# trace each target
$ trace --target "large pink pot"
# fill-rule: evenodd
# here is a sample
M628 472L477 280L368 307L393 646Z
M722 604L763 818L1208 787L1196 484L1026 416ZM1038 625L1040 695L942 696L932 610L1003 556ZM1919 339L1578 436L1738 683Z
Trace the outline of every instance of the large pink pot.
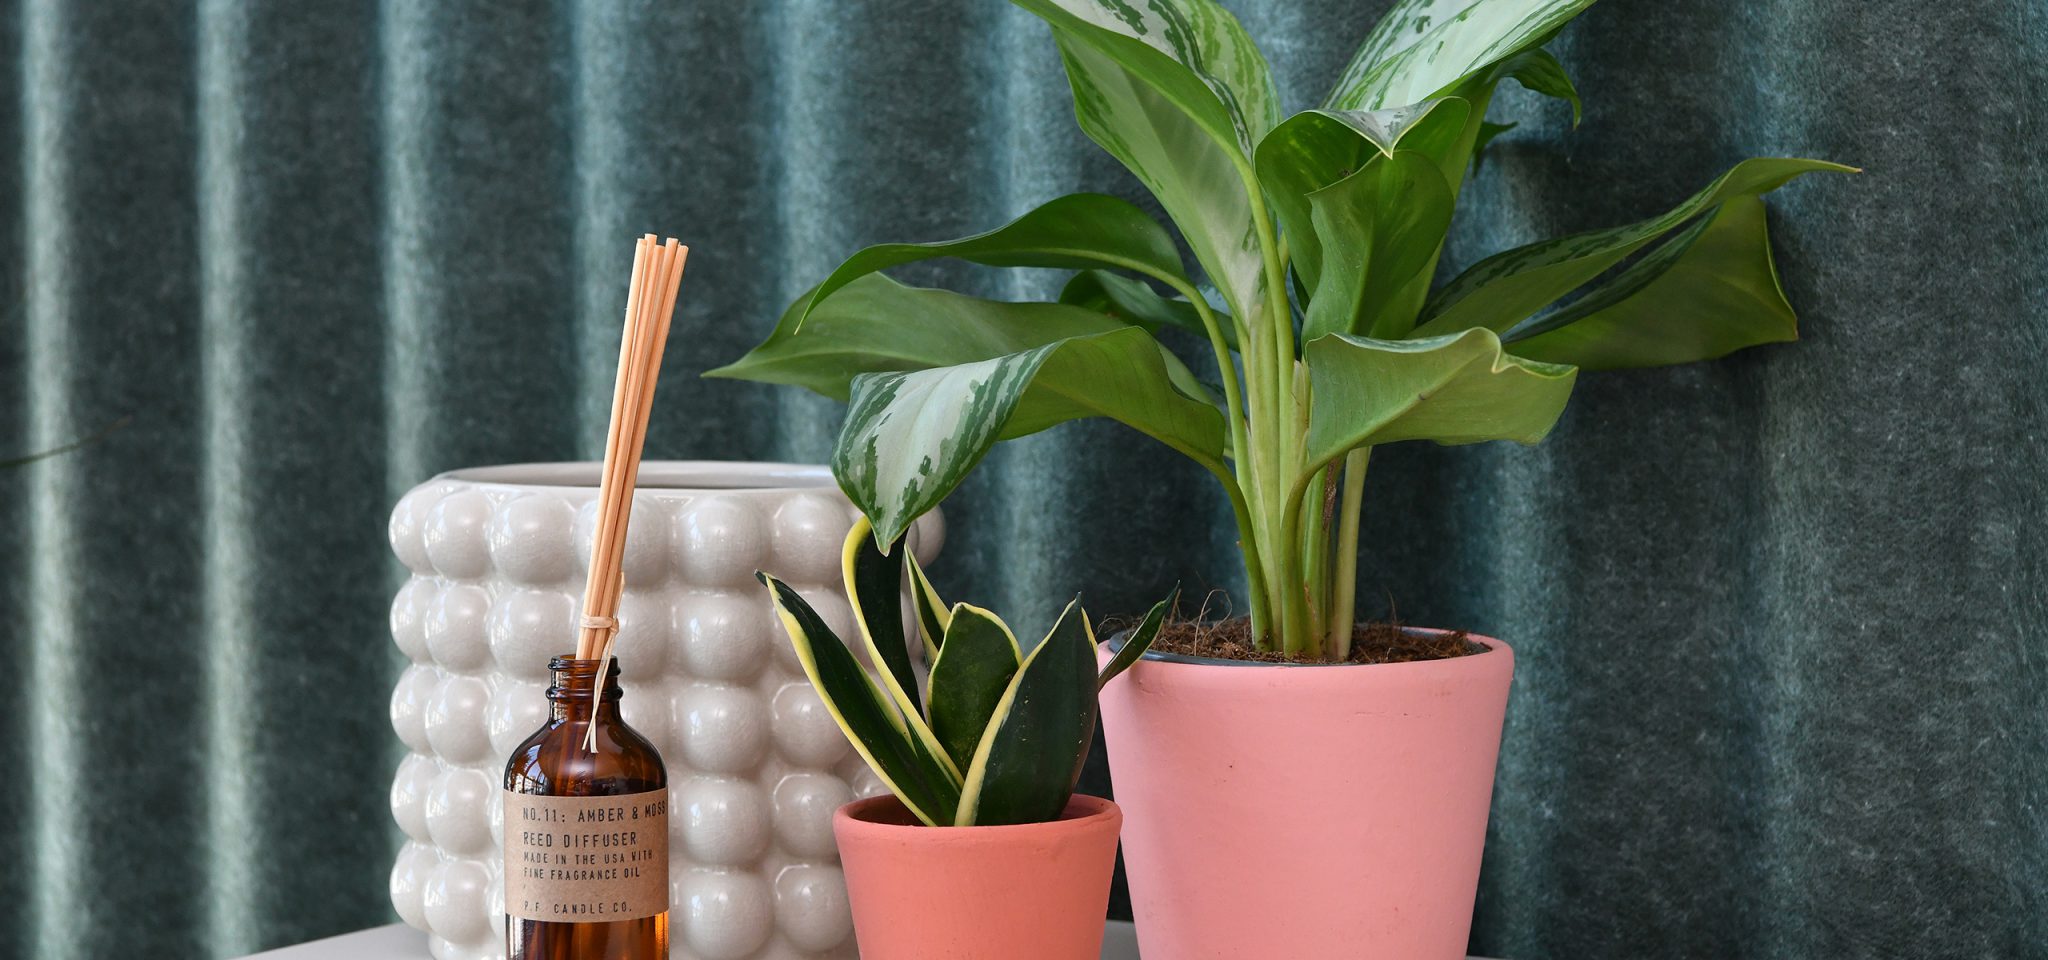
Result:
M965 827L931 827L918 824L894 796L882 796L847 804L835 814L834 825L862 958L881 960L1098 960L1122 814L1117 805L1105 799L1075 795L1059 821L1036 824Z
M1465 955L1513 660L1512 649L1498 640L1474 637L1490 650L1458 659L1381 665L1264 665L1147 657L1101 691L1101 711L1116 798L1132 815L1122 841L1141 953L1164 960L1339 960L1455 960Z

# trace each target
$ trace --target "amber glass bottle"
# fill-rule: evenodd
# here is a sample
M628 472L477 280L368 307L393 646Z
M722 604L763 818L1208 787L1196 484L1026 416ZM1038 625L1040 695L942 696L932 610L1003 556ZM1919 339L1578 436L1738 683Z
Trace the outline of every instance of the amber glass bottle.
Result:
M505 899L508 955L513 960L665 960L668 955L668 799L666 770L655 747L621 719L617 660L604 671L601 699L591 697L599 678L599 660L552 659L551 717L516 749L507 763L504 787ZM596 724L596 750L586 749L585 738L590 726Z

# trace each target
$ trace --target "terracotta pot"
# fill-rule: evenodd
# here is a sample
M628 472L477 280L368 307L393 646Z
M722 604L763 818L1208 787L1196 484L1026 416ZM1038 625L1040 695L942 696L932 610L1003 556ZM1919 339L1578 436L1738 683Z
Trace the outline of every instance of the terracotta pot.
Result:
M862 957L877 960L1098 960L1122 814L1117 805L1105 799L1076 795L1059 821L1039 824L967 827L930 827L919 824L894 796L875 797L842 806L833 819L852 909L856 938Z
M1251 957L1323 960L1455 960L1465 956L1514 653L1504 642L1475 636L1489 650L1458 659L1382 665L1268 665L1149 655L1101 692L1101 709L1115 795L1133 814L1123 853L1142 954L1167 960L1240 960Z

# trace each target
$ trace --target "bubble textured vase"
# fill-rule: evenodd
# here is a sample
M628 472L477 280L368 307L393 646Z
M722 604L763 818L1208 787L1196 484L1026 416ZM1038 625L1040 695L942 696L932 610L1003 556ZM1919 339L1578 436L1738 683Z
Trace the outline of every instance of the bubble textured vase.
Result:
M803 674L753 573L765 569L792 583L842 637L855 634L839 571L840 546L857 515L822 467L764 463L648 462L642 468L627 540L618 645L626 720L656 743L670 772L671 933L678 955L716 960L854 957L852 927L831 817L845 801L886 792L847 743ZM572 648L596 507L598 463L565 463L476 468L437 476L402 497L389 522L390 543L411 576L393 600L392 637L410 662L392 694L391 722L408 750L391 787L391 811L407 838L390 877L391 901L406 923L426 931L438 960L478 960L503 956L502 810L496 777L507 753L545 718L549 658ZM936 556L944 531L935 513L920 520L909 542L922 561Z

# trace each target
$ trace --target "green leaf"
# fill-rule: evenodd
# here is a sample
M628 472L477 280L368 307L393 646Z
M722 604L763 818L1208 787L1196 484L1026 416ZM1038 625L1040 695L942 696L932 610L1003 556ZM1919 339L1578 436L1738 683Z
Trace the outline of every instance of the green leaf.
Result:
M827 709L862 759L921 822L935 826L951 823L957 815L960 786L940 764L913 739L855 657L807 602L786 584L766 574L756 575L770 591L777 612L805 673L818 692Z
M1124 644L1115 654L1110 663L1103 667L1097 679L1098 689L1134 664L1148 650L1163 624L1164 617L1178 599L1179 591L1178 586L1168 597L1154 605L1137 627L1127 634Z
M1724 203L1719 212L1661 245L1604 285L1590 291L1564 309L1516 328L1503 338L1517 356L1598 370L1679 364L1714 358L1754 345L1797 340L1797 319L1779 284L1771 255L1763 200L1739 196Z
M969 364L907 373L866 374L856 379L847 419L834 452L832 467L841 487L872 520L880 538L889 543L900 537L914 518L940 503L997 440L1022 436L1077 417L1106 416L1138 429L1222 474L1225 444L1224 419L1214 406L1182 394L1169 374L1166 352L1143 329L1128 327L1112 332L1068 339L1023 352Z
M1309 342L1304 352L1312 390L1304 477L1357 447L1424 438L1448 445L1506 439L1533 444L1549 431L1564 408L1575 379L1575 368L1526 360L1504 353L1498 336L1482 327L1454 335L1398 342L1332 334Z
M1139 177L1179 227L1188 246L1235 313L1249 319L1262 307L1263 263L1246 182L1250 149L1278 119L1277 97L1266 63L1236 20L1212 0L1014 0L1052 26L1073 91L1077 120L1085 133Z
M991 301L942 290L905 286L885 276L873 275L853 281L815 309L799 334L795 323L808 296L798 298L766 341L732 364L712 370L705 375L802 386L842 402L850 397L853 378L863 373L934 369L1002 357L1073 337L1131 329L1130 323L1094 310L1062 304ZM1198 382L1177 358L1167 360L1177 382Z
M1322 274L1318 261L1365 266L1341 271L1338 297L1307 317L1304 338L1336 331L1382 338L1407 336L1427 299L1453 209L1468 169L1475 170L1485 142L1512 125L1488 124L1483 117L1499 80L1510 75L1541 92L1570 99L1577 110L1576 92L1555 59L1541 49L1531 49L1468 74L1446 88L1447 96L1370 111L1322 111L1301 115L1276 130L1272 159L1261 147L1262 178L1294 243L1297 275L1313 281ZM1380 189L1418 191L1415 208L1375 207L1382 212L1364 221L1362 201L1373 178L1359 175L1399 150L1413 150L1434 160L1444 189L1410 171L1381 171ZM1328 191L1339 178L1358 177L1349 200L1316 210L1299 191L1304 185ZM1310 171L1295 184L1283 184L1282 159L1291 159ZM1351 247L1335 259L1314 249L1333 236ZM1376 124L1357 123L1348 131L1324 118L1392 118ZM1384 234L1397 228L1402 236L1390 242ZM1306 230L1299 220L1307 212L1313 224ZM1310 247L1299 243L1304 234L1316 238ZM1374 244L1382 253L1362 260ZM1330 217L1331 224L1313 223L1317 217Z
M1109 265L1163 277L1183 277L1180 255L1170 234L1143 211L1128 202L1107 195L1084 193L1059 197L994 230L956 240L931 243L894 243L868 247L847 260L811 293L805 311L806 316L832 294L858 278L899 265L934 258L952 257L990 266L1084 269Z
M1084 270L1074 275L1060 293L1059 302L1097 311L1150 330L1166 325L1181 327L1203 337L1208 334L1195 305L1184 299L1162 296L1145 282L1100 270ZM1237 338L1229 314L1211 309L1227 347L1237 349Z
M1462 98L1445 98L1380 111L1345 111L1313 110L1297 114L1275 128L1257 147L1256 170L1287 240L1295 270L1313 299L1322 275L1323 244L1330 241L1313 226L1311 195L1357 174L1374 162L1404 148L1432 157L1445 167L1444 177L1455 182L1465 164L1458 148L1472 105Z
M998 703L968 767L955 820L957 826L1047 822L1059 818L1071 796L1092 738L1097 718L1095 640L1077 601L1070 603L1046 638L1027 656Z
M922 713L917 677L910 656L902 616L901 591L903 563L875 543L869 522L863 517L854 524L842 545L842 574L852 613L869 652L870 659L882 672L883 685L901 710L916 720ZM892 538L891 548L898 542Z
M1518 81L1524 88L1539 94L1568 102L1572 109L1574 129L1581 123L1583 110L1581 101L1573 83L1560 62L1549 51L1538 48L1524 51L1503 64L1503 72Z
M1437 251L1449 227L1455 201L1434 160L1420 153L1401 149L1388 157L1376 158L1361 171L1309 196L1315 232L1323 239L1321 280L1307 309L1303 337L1310 340L1328 333L1350 333L1385 339L1404 337L1413 325L1417 290L1429 284Z
M1471 167L1475 174L1481 167L1487 146L1497 137L1519 126L1519 122L1501 123L1482 122L1474 142Z
M946 635L930 674L930 725L945 750L963 770L968 767L997 707L1020 666L1022 654L1014 634L1004 622L990 611L963 603L953 607Z
M1339 109L1371 109L1420 102L1446 90L1473 74L1541 43L1590 6L1594 0L1400 0L1359 48L1324 104Z
M1480 261L1440 290L1424 311L1429 319L1415 331L1417 336L1439 336L1477 327L1503 332L1553 301L1588 282L1662 236L1726 201L1762 195L1805 173L1820 171L1854 172L1852 168L1817 160L1768 158L1745 160L1701 191L1665 214L1632 224L1544 241L1500 253Z
M950 613L924 572L913 552L906 550L904 557L910 573L913 608L917 615L920 633L925 647L927 663L935 662L940 652L944 634L950 623Z

